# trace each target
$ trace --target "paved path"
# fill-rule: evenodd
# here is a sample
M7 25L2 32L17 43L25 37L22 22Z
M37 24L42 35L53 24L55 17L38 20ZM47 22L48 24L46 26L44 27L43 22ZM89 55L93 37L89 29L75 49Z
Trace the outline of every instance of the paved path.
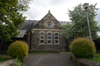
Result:
M23 66L74 66L73 62L70 60L69 59L69 55L70 57L71 53L51 53L49 54L29 54L29 55L25 57L25 61L24 62L22 65Z

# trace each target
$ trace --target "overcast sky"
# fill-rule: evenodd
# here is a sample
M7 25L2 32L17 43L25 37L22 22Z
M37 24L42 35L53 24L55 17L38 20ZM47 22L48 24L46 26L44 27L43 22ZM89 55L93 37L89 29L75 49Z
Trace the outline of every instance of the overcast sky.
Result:
M41 20L48 12L49 9L50 11L58 21L69 21L69 18L67 12L68 14L68 9L71 10L73 10L73 6L74 7L81 3L82 4L86 3L93 4L97 3L97 6L95 7L100 8L100 2L99 0L33 0L29 6L31 8L27 10L29 11L23 13L26 17L27 15L27 20ZM99 19L100 21L100 9L99 9L97 13L99 14L96 16L96 20L98 20L99 21L99 25L100 23Z

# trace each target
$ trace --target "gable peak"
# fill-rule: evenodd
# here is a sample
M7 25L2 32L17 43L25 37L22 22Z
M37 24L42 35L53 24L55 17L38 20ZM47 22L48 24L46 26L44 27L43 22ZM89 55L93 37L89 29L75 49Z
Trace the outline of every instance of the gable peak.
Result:
M50 10L48 10L48 13L50 13Z

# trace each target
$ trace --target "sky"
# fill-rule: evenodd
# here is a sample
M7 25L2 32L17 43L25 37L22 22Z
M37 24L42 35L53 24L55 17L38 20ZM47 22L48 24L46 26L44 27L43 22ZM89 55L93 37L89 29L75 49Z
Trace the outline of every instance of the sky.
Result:
M95 7L100 8L100 2L99 0L34 0L29 4L30 10L29 8L27 12L23 12L23 15L28 17L25 19L30 20L40 20L48 13L49 9L50 11L53 15L58 21L70 21L67 12L68 14L68 9L71 10L73 10L73 6L74 7L81 3L82 4L86 3L93 4L97 3L97 6ZM97 11L97 13L96 20L99 21L98 23L100 26L100 18L99 20L100 16L100 9Z

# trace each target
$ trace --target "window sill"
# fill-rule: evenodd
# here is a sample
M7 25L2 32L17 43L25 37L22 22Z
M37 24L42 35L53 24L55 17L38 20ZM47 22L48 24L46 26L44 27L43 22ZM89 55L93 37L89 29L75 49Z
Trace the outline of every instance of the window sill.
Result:
M41 43L38 45L44 45L46 44L41 44Z
M51 44L46 44L49 45L53 45Z
M59 44L53 44L56 45L61 45Z

